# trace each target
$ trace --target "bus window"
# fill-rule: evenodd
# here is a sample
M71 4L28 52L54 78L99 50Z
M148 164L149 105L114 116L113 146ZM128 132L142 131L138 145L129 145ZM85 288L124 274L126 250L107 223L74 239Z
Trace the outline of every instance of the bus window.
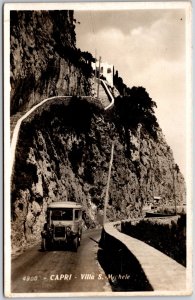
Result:
M75 220L79 219L79 210L75 210Z

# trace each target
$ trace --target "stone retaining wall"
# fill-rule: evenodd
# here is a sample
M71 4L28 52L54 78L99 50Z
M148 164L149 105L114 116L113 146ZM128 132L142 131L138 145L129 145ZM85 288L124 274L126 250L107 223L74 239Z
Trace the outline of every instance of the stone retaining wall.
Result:
M118 226L120 231L120 223L110 223L105 225L104 229L103 229L99 245L102 249L98 251L98 259L108 278L113 291L152 291L153 289L148 280L139 262L135 256L130 252L127 245L126 236L120 233L116 228Z
M120 230L120 222L113 223L105 223L99 245L101 248L98 253L98 259L108 278L114 291L159 291L174 292L182 294L186 293L187 284L186 277L186 268L169 257L156 249L137 239L133 238L118 231L117 226Z

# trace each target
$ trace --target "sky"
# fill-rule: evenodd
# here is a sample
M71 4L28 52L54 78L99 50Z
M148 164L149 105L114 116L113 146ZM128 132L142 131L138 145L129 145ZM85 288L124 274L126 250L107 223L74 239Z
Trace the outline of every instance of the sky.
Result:
M185 78L186 59L185 55L186 51L185 46L185 11L181 9L150 9L146 10L105 11L75 11L77 42L77 47L84 51L91 52L95 57L95 50L98 58L100 55L103 62L114 64L115 70L118 70L120 75L125 83L130 87L135 86L141 86L145 87L150 96L157 105L155 112L159 124L162 129L168 144L173 151L175 161L179 166L181 171L185 176L186 159L185 154L186 134L185 89L186 85Z

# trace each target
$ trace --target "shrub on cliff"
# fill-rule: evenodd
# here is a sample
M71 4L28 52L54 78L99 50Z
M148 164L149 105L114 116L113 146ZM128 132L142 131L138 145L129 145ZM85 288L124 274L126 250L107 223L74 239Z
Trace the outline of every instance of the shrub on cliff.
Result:
M130 91L130 88L128 87L127 86L123 81L123 79L118 75L118 71L117 70L113 77L113 82L115 87L116 87L120 94L121 95L126 96L124 95L129 95Z
M141 240L164 253L186 267L186 214L181 214L179 217L158 219L156 218L144 219L134 224L130 222L122 222L121 227L122 232L133 237Z
M128 96L118 96L115 101L116 113L119 122L127 129L136 129L139 123L144 127L155 139L156 137L156 129L158 126L157 120L154 113L154 107L157 107L155 102L151 99L145 88L141 87L132 87Z

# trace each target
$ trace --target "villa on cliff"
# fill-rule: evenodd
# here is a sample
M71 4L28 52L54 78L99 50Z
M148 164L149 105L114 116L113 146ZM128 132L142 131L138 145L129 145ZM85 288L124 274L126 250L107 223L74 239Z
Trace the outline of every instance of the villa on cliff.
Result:
M113 64L109 64L106 62L101 62L100 65L100 76L101 76L105 77L108 82L112 87L113 85L114 68L114 65ZM93 63L92 61L92 66L93 70L99 72L99 62L97 59L96 63Z

